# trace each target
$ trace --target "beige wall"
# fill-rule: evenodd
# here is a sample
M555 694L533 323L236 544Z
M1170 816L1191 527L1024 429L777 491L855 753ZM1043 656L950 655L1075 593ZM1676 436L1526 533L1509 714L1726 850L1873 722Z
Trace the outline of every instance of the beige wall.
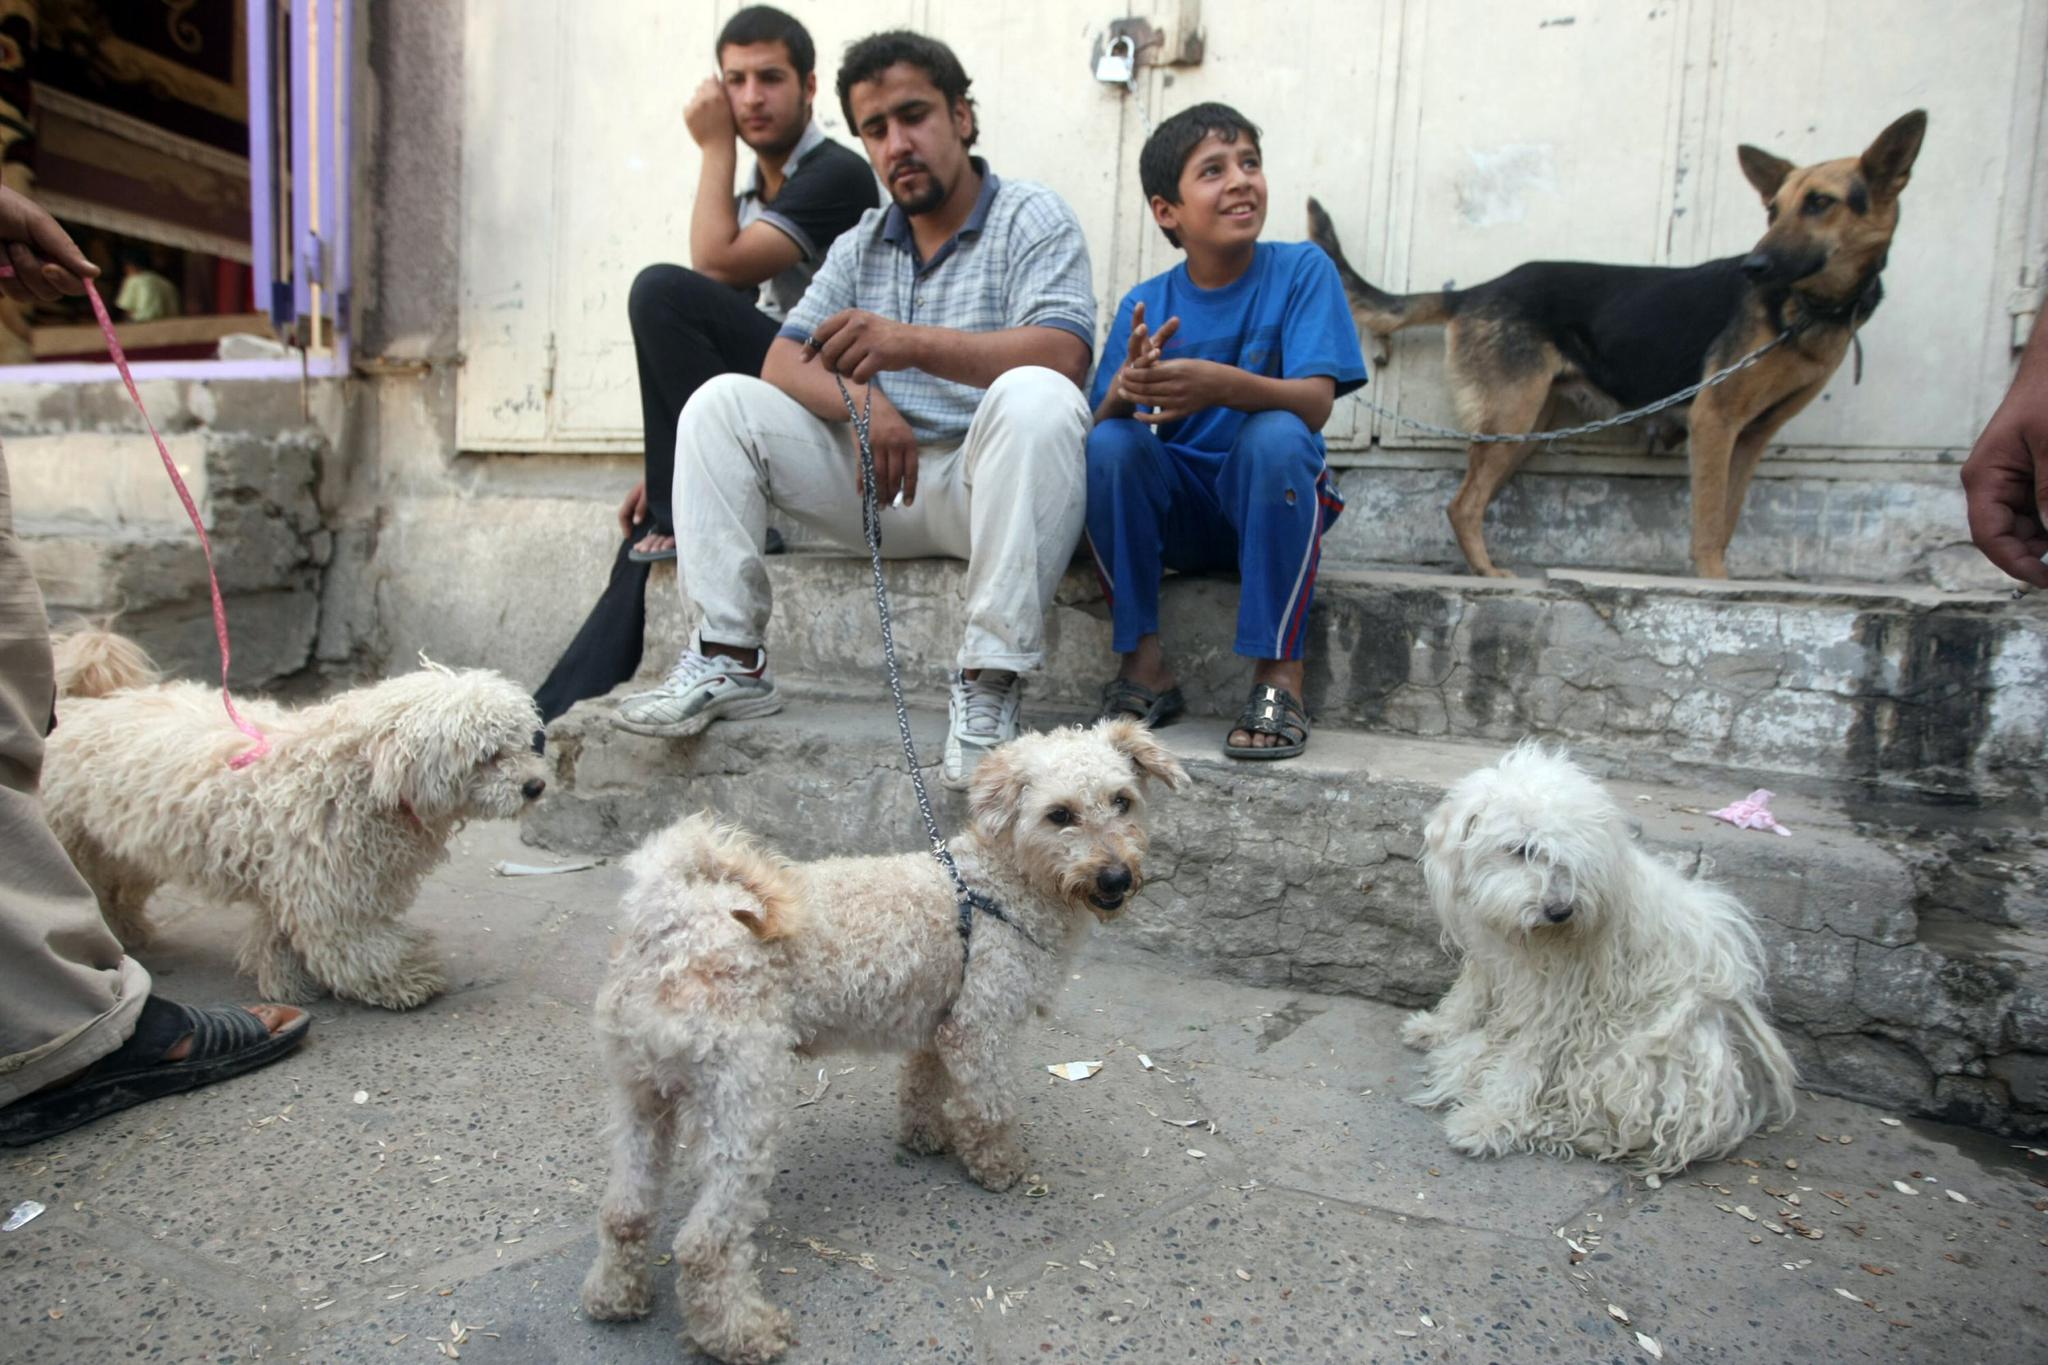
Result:
M1565 8L1535 0L1300 0L1288 5L1163 0L1132 6L1169 32L1198 25L1205 54L1197 65L1143 69L1134 94L1095 81L1091 63L1115 9L1068 0L790 0L819 39L821 88L831 91L833 58L850 36L895 24L917 25L952 42L975 81L986 153L1001 173L1048 182L1073 204L1089 234L1104 314L1130 284L1178 259L1145 219L1134 166L1150 125L1199 99L1231 101L1265 127L1272 237L1300 238L1307 194L1323 198L1360 269L1391 288L1477 282L1530 258L1682 264L1745 250L1763 228L1761 209L1735 164L1734 145L1752 141L1797 162L1853 154L1906 109L1927 107L1932 128L1906 204L1860 389L1848 372L1786 434L1802 457L1925 460L1969 441L2005 385L2022 276L2048 258L2042 74L2048 27L2045 0L1871 0L1853 5L1787 5L1771 0L1599 0ZM636 448L638 415L623 293L641 264L684 257L696 150L680 126L680 104L733 6L618 0L598 12L560 0L508 0L469 7L464 70L461 441L465 448L587 450ZM1450 420L1435 335L1401 338L1373 396L1424 419ZM1332 423L1338 446L1366 446L1377 428L1354 404ZM817 110L828 132L850 142L829 92ZM1385 445L1419 446L1389 429Z

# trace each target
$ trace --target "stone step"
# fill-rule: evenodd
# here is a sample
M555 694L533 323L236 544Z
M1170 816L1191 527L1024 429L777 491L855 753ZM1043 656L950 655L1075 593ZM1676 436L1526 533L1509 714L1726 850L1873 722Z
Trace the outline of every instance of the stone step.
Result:
M1938 459L1878 451L1781 452L1762 463L1729 548L1729 569L1735 576L1824 582L1923 583L1949 588L1996 587L2000 579L1969 543L1957 468L1965 451L1946 452ZM1496 564L1531 575L1553 567L1681 575L1690 573L1690 490L1685 456L1609 452L1536 453L1501 492L1486 519L1487 544ZM1343 568L1394 566L1463 571L1465 566L1444 514L1467 463L1462 450L1376 450L1339 456L1369 462L1337 471L1347 509L1325 540L1324 565Z
M1306 703L1318 722L1409 736L1514 741L1532 734L1561 738L1627 772L1656 777L1680 769L1751 787L1802 777L1988 800L2048 797L2048 600L1990 591L1700 580L1556 570L1539 579L1500 580L1406 572L1324 570L1308 626ZM768 641L777 677L852 695L874 695L881 676L879 636L866 561L812 548L769 559L777 609ZM1169 578L1162 596L1162 629L1194 715L1233 716L1244 701L1248 667L1232 653L1237 586L1232 580ZM892 561L887 572L897 646L908 688L928 697L942 689L962 630L964 566L955 560ZM1052 707L1088 708L1113 670L1107 609L1093 574L1077 567L1064 579L1048 631L1049 666L1031 682L1031 696ZM671 567L653 576L643 676L656 678L672 664L687 633Z
M1775 808L1795 837L1740 831L1706 816L1729 792L1617 780L1611 786L1649 848L1722 882L1753 907L1768 948L1775 1013L1812 1085L1964 1122L2038 1132L2048 1121L2048 861L2035 834L1963 811L1950 829L1888 834L1856 800L1819 795L1782 797ZM1199 719L1160 732L1195 778L1188 792L1156 800L1147 887L1122 936L1194 972L1417 1006L1430 1004L1452 978L1417 864L1424 817L1455 779L1499 755L1501 745L1322 730L1303 759L1251 766L1219 755L1226 722ZM548 797L526 817L527 838L560 850L620 852L680 815L707 806L739 821L794 857L921 848L923 839L887 701L839 702L793 688L789 708L768 720L717 724L697 739L669 742L627 735L608 724L612 699L593 699L556 721L550 736L558 770ZM921 755L937 755L945 714L920 707L913 718ZM962 800L932 783L943 829L959 827ZM1026 706L1029 725L1073 719L1045 706ZM2004 876L2002 896L1980 883Z

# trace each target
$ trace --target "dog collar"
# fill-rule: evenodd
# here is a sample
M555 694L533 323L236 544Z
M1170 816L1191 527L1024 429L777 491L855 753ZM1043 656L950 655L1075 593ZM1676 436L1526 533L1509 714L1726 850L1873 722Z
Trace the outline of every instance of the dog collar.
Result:
M1882 298L1881 274L1885 264L1881 262L1845 301L1830 303L1792 290L1792 297L1798 302L1803 316L1798 329L1815 324L1840 325L1846 323L1860 323L1868 318Z

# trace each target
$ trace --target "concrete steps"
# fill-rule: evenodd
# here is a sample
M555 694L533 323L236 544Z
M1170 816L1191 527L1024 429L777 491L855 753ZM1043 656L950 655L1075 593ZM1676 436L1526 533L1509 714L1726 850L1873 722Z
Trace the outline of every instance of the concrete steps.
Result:
M1727 788L1615 780L1615 793L1640 824L1644 845L1729 886L1757 912L1772 964L1775 1012L1811 1085L1931 1115L2020 1132L2048 1128L2048 854L2025 822L1984 811L1899 807L1919 822L1909 832L1886 828L1886 812L1856 797L1786 794L1775 805L1794 839L1736 830L1703 814L1741 793ZM1499 755L1500 744L1323 729L1300 761L1248 766L1220 757L1225 721L1202 718L1160 732L1196 778L1189 792L1157 801L1148 888L1120 935L1197 976L1221 976L1410 1005L1430 1004L1452 978L1417 865L1424 816L1459 775ZM795 681L788 710L764 721L720 724L691 741L650 741L611 728L609 699L588 701L557 721L550 736L558 778L526 823L527 838L557 849L621 851L682 813L708 806L744 823L796 858L923 845L892 716L883 700L837 701ZM914 719L921 755L937 755L944 710L920 707ZM1040 727L1078 718L1075 712L1027 701L1026 723ZM960 799L934 784L945 828L959 827Z
M1564 740L1626 773L1654 780L1684 771L1729 784L1755 786L1802 778L1977 800L2048 798L2048 600L2013 601L2007 592L1701 580L1557 570L1539 579L1495 580L1414 572L1324 571L1309 624L1307 702L1320 724L1408 736L1512 742L1532 733ZM770 559L776 607L769 645L777 676L856 696L880 696L879 644L866 564L834 552L810 549ZM1193 714L1234 716L1245 696L1246 665L1230 652L1237 588L1231 580L1174 578L1164 586L1161 623ZM959 636L964 568L955 561L892 562L887 577L906 682L920 693L942 688ZM1046 706L1088 709L1113 671L1107 610L1092 573L1070 570L1049 625L1049 663L1029 694ZM645 676L656 677L670 667L688 632L670 567L650 579Z
M1996 587L1999 579L1969 543L1957 470L1966 450L1927 454L1877 450L1802 452L1780 450L1766 456L1750 492L1728 557L1735 576L1825 582L1914 583L1950 588ZM1690 491L1684 454L1646 455L1638 445L1537 453L1503 490L1487 516L1487 543L1497 563L1530 575L1555 567L1682 575L1689 572ZM1338 455L1367 463L1337 471L1348 508L1325 541L1326 567L1402 566L1463 573L1465 563L1450 534L1444 511L1465 468L1464 450L1375 449Z

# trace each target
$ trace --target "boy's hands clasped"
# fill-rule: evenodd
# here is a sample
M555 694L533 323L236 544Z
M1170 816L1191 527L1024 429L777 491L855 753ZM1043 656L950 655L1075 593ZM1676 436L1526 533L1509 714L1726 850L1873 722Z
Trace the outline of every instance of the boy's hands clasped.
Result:
M1243 373L1233 366L1195 359L1163 360L1163 348L1180 327L1179 317L1169 318L1154 335L1146 322L1143 302L1135 304L1126 360L1110 390L1116 399L1134 405L1133 418L1156 425L1178 420L1207 407L1234 406L1235 380Z

